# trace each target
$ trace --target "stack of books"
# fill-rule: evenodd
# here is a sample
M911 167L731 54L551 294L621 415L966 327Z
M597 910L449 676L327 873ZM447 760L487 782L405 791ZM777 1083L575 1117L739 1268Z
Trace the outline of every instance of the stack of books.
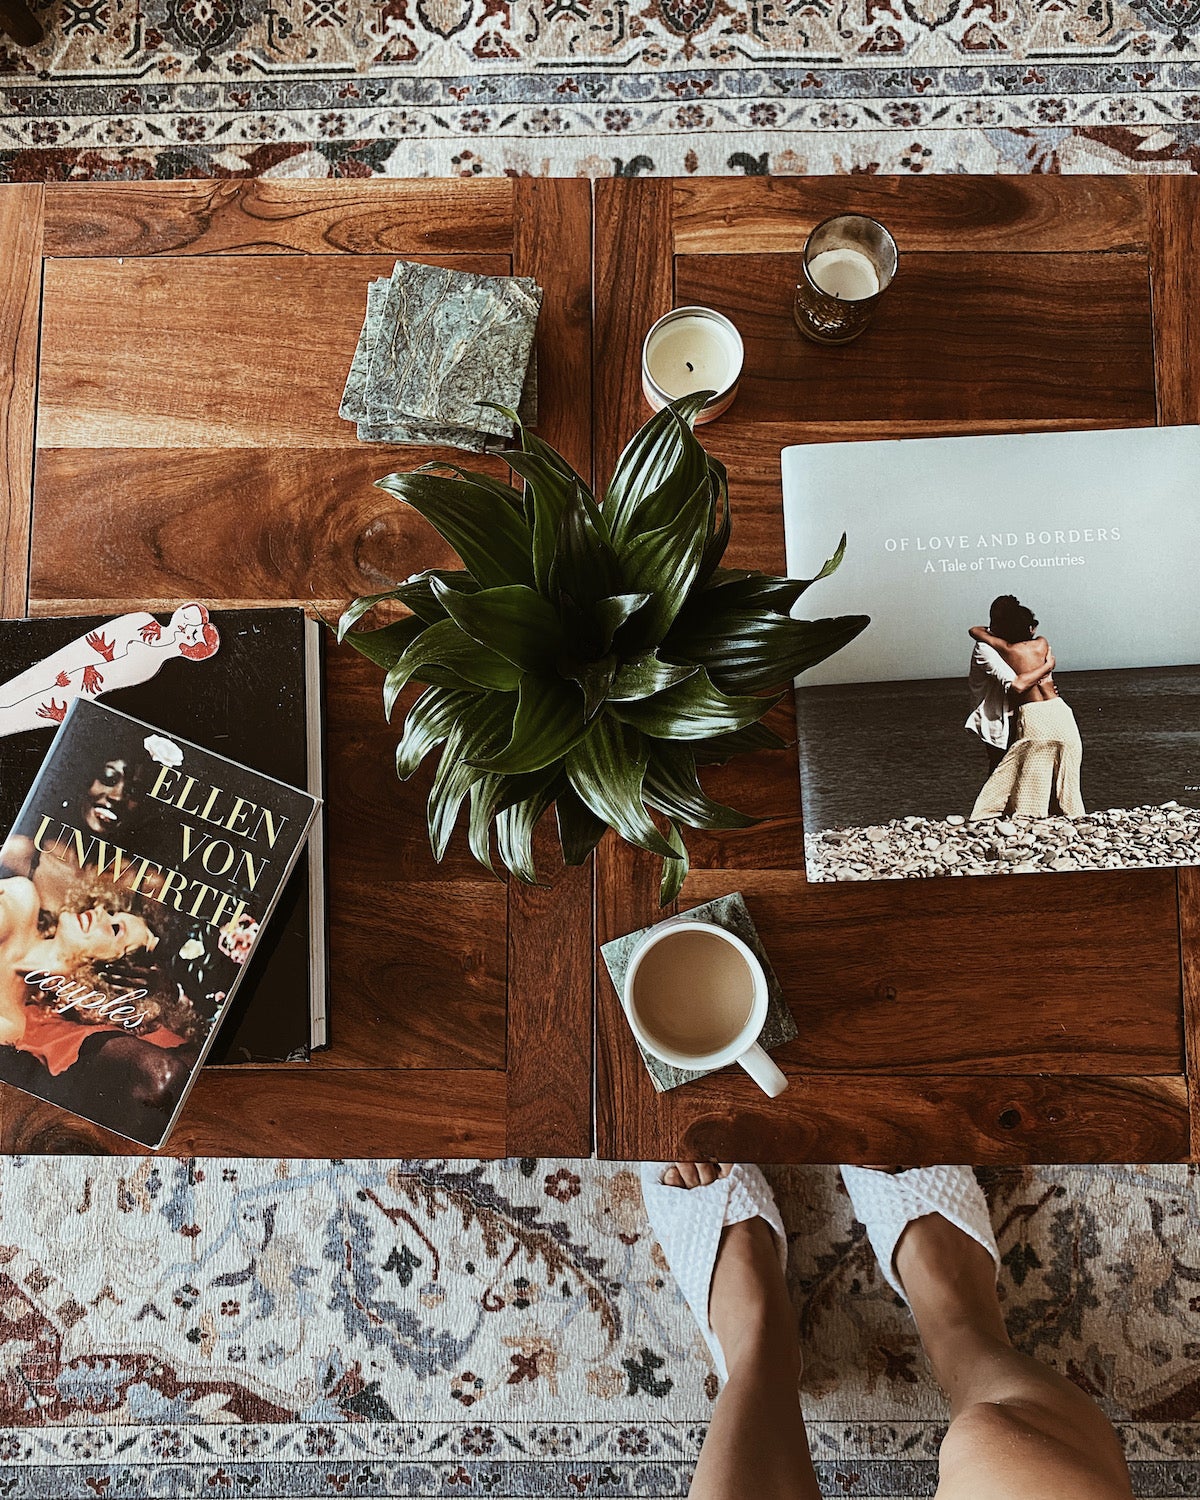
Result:
M150 1147L165 1141L202 1063L296 1060L327 1043L327 943L322 811L321 627L297 608L215 611L190 603L163 620L145 611L114 618L43 618L0 623L0 836L0 924L11 956L7 1006L0 1006L0 1079Z

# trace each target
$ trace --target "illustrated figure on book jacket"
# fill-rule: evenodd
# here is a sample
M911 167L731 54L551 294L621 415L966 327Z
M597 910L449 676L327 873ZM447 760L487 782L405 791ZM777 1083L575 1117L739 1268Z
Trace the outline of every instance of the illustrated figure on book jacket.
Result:
M0 855L0 1078L145 1144L159 1144L170 1127L303 841L316 806L313 797L83 699L71 707Z
M806 868L810 880L916 878L1132 868L1200 863L1200 590L1200 537L1193 504L1200 473L1200 427L807 445L787 449L782 457L789 573L808 577L832 538L845 531L851 540L842 569L823 582L832 611L852 599L871 608L872 625L835 657L810 670L795 686Z

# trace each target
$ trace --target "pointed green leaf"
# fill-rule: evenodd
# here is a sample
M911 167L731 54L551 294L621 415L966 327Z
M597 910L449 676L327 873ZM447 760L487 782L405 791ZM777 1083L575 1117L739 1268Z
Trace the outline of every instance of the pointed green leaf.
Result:
M672 819L700 829L738 829L753 826L760 820L717 802L706 795L697 777L695 757L690 747L656 742L651 743L644 788L646 802Z
M615 828L630 843L668 858L676 857L674 851L658 830L642 802L642 785L646 764L646 749L640 737L605 713L593 721L587 733L566 757L566 772L573 788L593 813Z
M418 471L391 475L377 482L378 486L423 514L454 550L483 589L517 583L533 585L531 531L523 518L511 506L488 489L455 478Z
M495 402L484 402L483 405L490 406L504 414L517 428L522 451L543 459L556 468L569 481L578 482L590 496L591 492L584 480L558 451L538 437L522 420L519 413L508 407ZM506 449L504 457L511 460L513 453Z
M717 734L742 728L757 721L778 701L778 697L728 696L714 686L702 668L695 675L652 697L630 702L611 702L609 712L646 734L658 739L704 739Z
M585 720L590 721L608 699L609 693L618 664L618 657L611 653L597 661L579 663L566 660L560 662L559 669L562 676L578 684L583 696L583 715Z
M660 643L686 601L697 577L704 549L710 502L706 480L696 488L680 509L675 519L665 526L634 536L620 550L620 565L629 590L651 593L651 602L638 612L636 625L631 632L644 650Z
M461 688L476 687L514 693L520 681L520 670L509 661L467 635L453 620L447 619L424 628L387 673L384 682L385 713L389 719L396 699L408 681L413 677L434 685Z
M614 544L617 548L636 528L636 513L643 500L657 490L692 454L685 441L691 437L690 426L706 398L702 392L671 403L653 416L635 435L620 456L606 491L603 508ZM697 481L693 477L683 492L689 494Z
M565 864L575 866L583 864L598 844L609 824L592 811L568 785L560 791L556 799L556 814L559 836Z
M693 742L691 746L698 764L721 764L740 754L766 750L777 750L787 748L789 743L760 721L739 730L715 736L706 740Z
M598 599L591 611L600 644L598 650L605 654L611 649L616 631L645 604L649 602L651 595L644 593L622 593Z
M623 664L618 671L609 692L609 699L616 702L645 699L695 675L698 670L697 666L662 661L656 652L652 651Z
M532 556L535 587L548 598L551 569L556 557L561 522L565 510L577 486L575 479L564 474L561 469L539 454L512 452L507 454L511 467L525 479L525 506L532 530Z
M587 611L597 600L620 592L622 588L622 571L608 537L607 526L594 502L576 485L567 499L561 516L554 560L550 573L551 596L556 598L561 593L568 595L581 610Z
M714 612L732 609L765 610L780 614L787 614L808 586L807 581L767 575L747 570L718 570L702 591L693 594L677 621L677 626L683 628L696 621L703 621Z
M409 711L396 752L396 773L402 781L412 775L428 752L447 737L465 706L479 697L477 693L439 687L430 687L424 690Z
M432 624L447 618L447 612L433 594L432 582L435 578L461 592L468 593L476 591L479 586L469 573L463 570L430 569L413 577L397 587L394 593L396 599L427 623Z
M660 909L669 905L679 897L690 866L690 861L680 828L672 819L668 824L667 838L676 854L675 859L664 859L660 887Z
M715 684L731 692L750 692L779 686L843 648L869 624L869 616L852 616L810 621L763 611L714 609L706 620L694 615L691 623L672 630L663 649L678 658L703 664Z
M553 802L561 783L552 779L537 793L501 811L496 818L497 850L501 862L516 878L527 884L538 884L538 878L533 852L533 838L537 824Z
M510 738L515 699L513 695L493 694L480 697L462 710L446 741L429 796L427 814L430 842L436 861L441 861L453 832L461 805L473 784L486 774L471 764L472 758L491 754Z
M510 741L505 748L478 763L480 769L505 775L532 773L560 760L586 731L582 696L577 686L560 678L543 677L529 673L522 677Z
M557 614L551 605L532 588L524 585L514 585L482 590L474 594L461 594L434 579L433 592L453 621L466 633L522 669L531 671L552 669L563 648L562 633Z
M351 631L343 640L362 655L386 671L392 668L411 644L426 628L422 620L414 616L409 616L378 629L367 631Z
M524 516L524 511L522 495L515 487L488 474L468 469L454 462L438 460L432 463L421 466L416 472L435 472L443 470L452 474L457 478L478 488L485 489Z
M361 597L353 601L340 615L336 629L336 639L340 644L357 621L377 605L386 601L394 601L399 597L398 586L393 586L387 590L371 595Z
M701 588L717 568L727 548L731 534L732 519L728 491L728 477L726 468L710 455L706 455L710 478L711 498L710 534L706 542L697 579L697 586Z
M806 585L817 582L833 573L840 565L844 557L847 545L847 534L843 533L835 553L825 562L821 569L812 580L807 581Z

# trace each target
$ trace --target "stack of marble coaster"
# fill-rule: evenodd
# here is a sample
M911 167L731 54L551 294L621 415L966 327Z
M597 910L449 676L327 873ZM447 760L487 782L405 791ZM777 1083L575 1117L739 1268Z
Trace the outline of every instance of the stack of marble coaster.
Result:
M341 417L355 422L362 441L450 446L477 452L501 448L515 436L512 422L484 402L493 402L519 411L523 422L536 423L536 372L534 341L543 292L533 279L492 277L399 261L390 275L368 285L366 316L339 410Z

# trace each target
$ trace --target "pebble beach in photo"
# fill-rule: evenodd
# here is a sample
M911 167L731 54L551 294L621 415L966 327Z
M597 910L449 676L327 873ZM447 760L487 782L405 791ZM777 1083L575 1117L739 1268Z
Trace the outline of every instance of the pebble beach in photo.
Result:
M1163 804L1097 811L1075 820L1059 816L1037 818L1016 816L972 822L957 813L940 820L909 816L870 826L829 829L806 838L806 868L809 881L858 880L1060 872L1200 864L1200 810L1171 801Z

